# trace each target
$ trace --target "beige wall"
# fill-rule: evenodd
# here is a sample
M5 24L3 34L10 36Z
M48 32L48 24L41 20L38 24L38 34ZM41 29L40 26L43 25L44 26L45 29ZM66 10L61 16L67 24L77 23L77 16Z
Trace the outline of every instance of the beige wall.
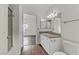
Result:
M7 41L7 30L8 32L7 27L7 25L8 21L7 23L8 17L8 5L1 4L0 7L0 54L6 54L7 52L7 46L8 48L7 44L8 46Z

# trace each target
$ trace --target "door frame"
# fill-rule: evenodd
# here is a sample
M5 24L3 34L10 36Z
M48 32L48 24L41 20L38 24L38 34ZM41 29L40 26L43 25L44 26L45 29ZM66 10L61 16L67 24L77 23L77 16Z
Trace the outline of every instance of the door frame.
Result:
M13 36L14 38L14 33L12 32L12 41L13 43L12 42L13 45L11 49L9 51L7 47L7 50L8 52L13 48L14 44L14 40ZM8 8L12 10L12 14L14 15L14 11L11 5L9 3ZM14 30L14 28L13 23L12 24L12 30L13 32ZM13 22L14 18L12 15L12 22ZM8 31L7 33L7 37L8 37ZM8 24L7 23L7 25L8 25ZM8 28L7 27L7 29L8 29ZM8 39L9 38L7 38L7 39ZM8 41L7 42L8 44Z
M22 48L24 46L24 42L23 44L24 40L24 34L22 31ZM24 22L23 24L24 18L23 19L24 15L23 17L24 13L22 11L22 30L23 32L23 26ZM35 37L36 38L35 41L37 45L37 40L36 42L37 38L37 31ZM36 18L36 25L37 23L37 16L34 15ZM33 15L32 14L25 13L25 14L29 15ZM37 30L37 25L36 27L36 32ZM28 36L30 36L29 34Z

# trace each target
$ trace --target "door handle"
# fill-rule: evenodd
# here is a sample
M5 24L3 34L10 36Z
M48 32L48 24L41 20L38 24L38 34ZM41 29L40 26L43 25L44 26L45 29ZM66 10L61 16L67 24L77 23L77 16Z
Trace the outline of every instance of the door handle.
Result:
M56 42L56 40L51 40L51 42Z
M56 40L53 41L56 42Z
M12 36L7 36L7 39L10 39L11 37Z
M8 35L7 38L8 39L9 39Z

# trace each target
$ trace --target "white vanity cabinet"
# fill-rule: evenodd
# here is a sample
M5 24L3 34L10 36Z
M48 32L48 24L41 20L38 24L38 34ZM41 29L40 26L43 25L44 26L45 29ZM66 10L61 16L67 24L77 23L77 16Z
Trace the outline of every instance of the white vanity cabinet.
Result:
M43 35L40 35L40 43L47 53L49 54L49 41L47 37Z
M40 35L40 43L45 50L49 55L52 55L55 51L59 51L61 47L61 39L59 38L50 38L44 35Z

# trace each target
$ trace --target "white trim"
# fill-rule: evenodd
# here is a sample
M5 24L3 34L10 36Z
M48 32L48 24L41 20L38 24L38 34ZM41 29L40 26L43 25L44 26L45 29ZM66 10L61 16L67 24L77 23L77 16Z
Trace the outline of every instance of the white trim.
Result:
M13 10L12 6L9 4L8 3L8 7L12 10Z
M12 48L8 51L8 47L7 50L8 53L13 49L14 45L14 32L13 32L12 36L13 34L12 38L13 36L12 41L13 39L13 44ZM9 3L8 7L12 10L12 14L14 15L14 11L11 5ZM13 27L12 31L14 31L14 25L13 24L14 20L13 22L14 18L13 16L12 19L12 29ZM7 35L8 37L8 32ZM6 42L8 43L8 41ZM8 25L8 24L7 23L7 25ZM8 29L8 28L7 27L7 29ZM8 45L9 44L7 44L7 45Z

